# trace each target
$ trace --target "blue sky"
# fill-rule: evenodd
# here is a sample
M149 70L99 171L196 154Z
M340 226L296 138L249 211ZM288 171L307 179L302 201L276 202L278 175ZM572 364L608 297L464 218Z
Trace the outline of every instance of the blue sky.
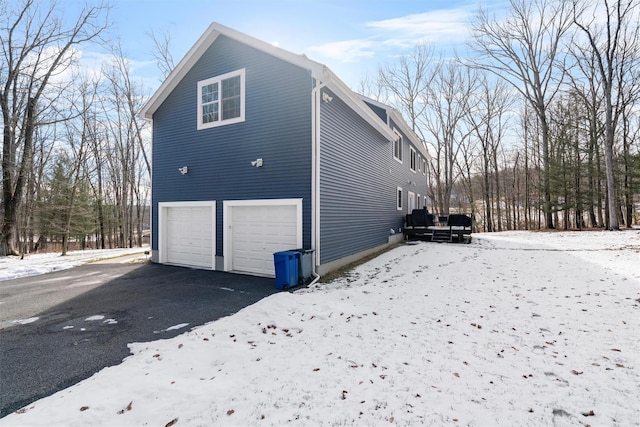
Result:
M355 89L365 74L374 76L378 67L420 42L432 43L438 48L449 49L453 46L464 51L464 41L468 34L468 24L480 4L477 0L206 0L112 0L113 8L110 15L113 25L109 38L120 38L128 58L133 59L135 74L154 90L159 85L160 73L151 58L152 43L146 32L168 32L172 39L172 53L176 64L211 23L215 21L298 54L304 53L310 58L328 66L346 83ZM62 9L71 12L83 3L77 0L61 0L59 4ZM484 0L483 4L499 9L504 2L500 0ZM92 52L86 51L85 58L92 56Z

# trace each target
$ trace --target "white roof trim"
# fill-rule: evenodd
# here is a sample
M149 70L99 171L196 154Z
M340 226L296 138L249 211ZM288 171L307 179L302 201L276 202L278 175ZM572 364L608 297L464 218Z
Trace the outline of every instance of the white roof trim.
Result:
M374 100L363 95L358 94L357 96L362 100L385 110L388 116L393 119L397 127L412 140L414 146L420 151L422 155L429 159L432 157L429 154L425 143L411 128L405 120L399 110L381 102Z
M319 79L326 67L301 55L297 55L222 25L214 22L207 29L177 65L141 110L140 117L147 120L152 120L153 114L166 98L174 89L210 46L216 40L219 35L224 35L276 57L311 71L313 77Z
M310 60L304 55L298 55L275 46L215 22L213 22L169 75L150 99L143 107L140 113L140 117L147 120L151 120L155 112L174 89L219 35L223 35L273 56L310 71L312 77L325 84L351 108L390 141L396 139L395 135L391 130L367 105L323 64Z
M335 74L328 69L326 69L329 79L327 86L335 93L353 110L357 113L380 133L387 138L388 141L393 141L397 139L397 137L391 128L365 104L361 98L347 87L345 83L340 80Z

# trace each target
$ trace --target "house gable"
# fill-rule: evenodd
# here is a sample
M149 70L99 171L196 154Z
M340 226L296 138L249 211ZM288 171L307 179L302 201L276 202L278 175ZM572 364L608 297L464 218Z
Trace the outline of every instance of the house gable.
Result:
M382 106L381 104L375 103L375 104L370 100L364 97L360 96L360 97L367 106L380 118L383 122L388 124L388 118L387 109Z
M315 264L321 273L401 238L403 212L398 210L398 197L426 193L424 182L406 173L416 173L392 157L394 142L401 134L403 146L413 146L418 140L396 111L386 106L366 103L323 65L213 23L147 104L140 115L147 119L153 118L153 221L152 258L159 260L158 230L165 230L166 240L180 239L180 233L159 222L158 207L182 221L177 228L197 237L189 227L188 211L200 212L212 225L214 268L218 269L269 274L271 252L293 245L315 249ZM167 253L175 244L165 243L166 259L178 259ZM203 245L204 257L209 257L209 246ZM189 242L176 244L181 248L189 248Z
M203 53L154 113L153 140L153 204L169 201L216 200L220 203L225 200L299 198L305 200L302 211L304 229L303 242L307 248L311 243L311 170L312 106L311 89L313 82L308 71L224 36L219 36ZM198 82L242 69L246 77L245 118L243 122L199 130L197 123ZM217 209L216 255L224 255L223 211ZM157 237L158 215L154 214L153 231ZM258 168L250 162L263 158L263 166ZM177 169L188 166L188 174L182 175ZM154 240L152 249L156 249L157 244Z
M325 66L309 59L304 55L297 55L222 25L214 22L210 26L170 74L142 109L140 115L143 119L152 120L155 113L169 95L175 89L213 43L221 36L234 40L239 43L308 71L312 78L331 89L337 96L341 97L348 106L365 120L375 129L389 140L393 140L393 134L374 112L332 72Z

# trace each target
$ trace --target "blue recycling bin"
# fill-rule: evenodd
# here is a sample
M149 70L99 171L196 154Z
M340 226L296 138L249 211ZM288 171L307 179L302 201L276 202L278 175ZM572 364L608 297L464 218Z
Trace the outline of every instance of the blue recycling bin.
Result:
M276 278L276 289L285 289L289 287L295 287L298 283L298 267L299 253L294 251L282 251L274 253L274 263Z

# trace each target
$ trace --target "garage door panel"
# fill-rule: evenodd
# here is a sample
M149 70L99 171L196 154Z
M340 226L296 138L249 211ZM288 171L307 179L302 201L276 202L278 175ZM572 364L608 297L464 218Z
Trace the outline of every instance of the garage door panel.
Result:
M276 236L282 235L295 238L297 234L297 226L289 224L271 223L266 221L259 225L239 225L235 222L234 229L237 240L253 240L255 235Z
M256 246L263 246L271 244L287 243L295 245L298 236L294 233L267 233L262 230L257 229L250 233L244 233L240 236L237 235L237 226L234 230L234 248L239 249L244 249L253 248Z
M232 270L236 271L269 276L274 276L273 252L297 248L298 236L298 213L296 205L268 205L266 206L235 206L231 208L231 226Z
M213 241L212 237L213 223L213 210L211 206L174 206L166 208L166 263L209 268L213 268Z

